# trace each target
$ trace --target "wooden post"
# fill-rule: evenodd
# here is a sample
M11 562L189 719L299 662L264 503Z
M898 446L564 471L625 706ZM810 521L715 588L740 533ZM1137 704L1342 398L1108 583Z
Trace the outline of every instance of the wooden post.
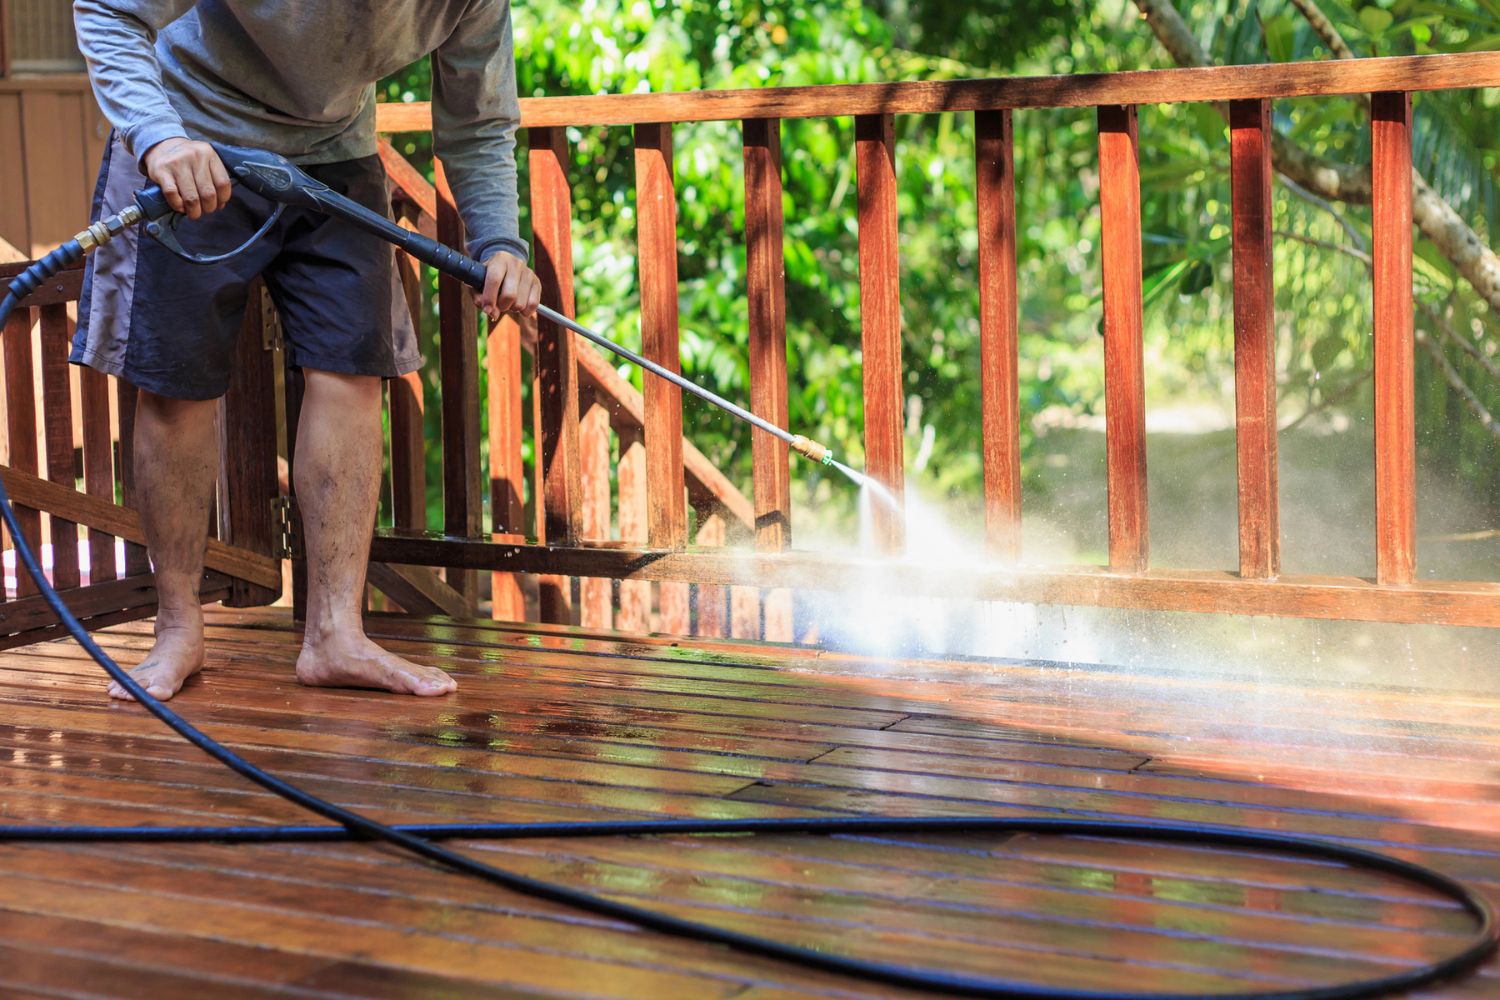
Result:
M1109 523L1109 566L1115 572L1138 573L1148 568L1148 527L1143 356L1143 308L1140 191L1137 145L1137 117L1135 107L1112 105L1098 108L1106 403L1106 434Z
M525 534L523 489L525 470L522 456L523 416L520 326L515 318L507 316L490 329L487 357L492 530L498 533ZM517 574L497 572L491 574L492 618L519 622L526 617L525 601Z
M21 471L36 475L39 467L33 356L31 330L34 319L31 309L22 308L13 312L3 330L7 428L9 439L9 465ZM41 517L37 510L16 506L16 516L23 536L40 562L41 558ZM18 564L16 597L39 593L37 586Z
M858 183L858 212L866 472L885 486L899 504L904 496L904 391L902 378L897 193L894 154L893 118L889 115L864 115L856 117L856 152ZM876 541L885 551L897 552L904 548L904 526L900 514L884 503L873 503L872 512Z
M1240 574L1246 578L1269 579L1280 573L1275 341L1272 233L1271 101L1267 100L1231 101L1230 116L1236 396L1236 430L1238 457L1239 537Z
M42 413L45 435L47 478L71 489L76 489L71 381L69 373L69 324L65 304L58 303L40 307L40 338L43 397ZM49 517L53 568L52 584L59 590L76 589L80 584L78 524L51 513Z
M643 124L635 127L635 157L643 355L671 371L680 372L676 235L677 216L672 166L672 133L670 124ZM648 541L653 547L678 549L686 546L688 525L683 460L681 391L663 379L647 376L644 381L646 470L648 501ZM685 635L690 629L689 587L684 583L662 583L659 589L661 631Z
M550 545L575 545L581 530L581 471L579 461L579 397L573 332L548 321L539 321L535 359L539 425L541 497L541 540ZM567 171L570 154L563 128L538 128L529 130L529 167L536 271L543 284L543 303L569 317L575 316L571 232L571 192ZM565 623L571 622L571 593L566 580L542 578L541 613L543 621Z
M466 285L445 273L439 277L440 364L442 391L443 470L444 484L444 531L451 536L476 537L483 533L483 514L481 494L480 433L478 385L478 316ZM437 228L438 240L462 252L465 242L464 230L441 161L435 161L435 178L438 197ZM448 569L448 581L470 607L476 603L477 577L473 572Z
M1018 322L1014 160L1011 112L1005 110L976 112L976 140L979 273L980 283L982 433L984 472L986 539L988 550L1004 562L1017 563L1021 555L1021 468L1019 419Z
M1380 584L1408 584L1415 578L1415 466L1414 339L1412 243L1412 123L1410 94L1404 92L1374 93L1371 108L1372 196L1372 248L1374 283L1374 336L1375 482L1377 579Z
M786 335L783 192L781 153L781 122L776 119L753 119L744 121L745 228L747 269L751 411L782 428L789 426ZM789 446L771 435L752 430L753 496L755 507L755 545L758 551L779 552L791 547ZM792 641L791 591L779 588L764 593L765 639L786 642ZM734 588L732 630L736 637L758 638L760 622L760 609L752 608L750 588Z
M264 298L259 280L251 288L237 345L230 385L220 407L221 460L218 491L218 525L221 541L268 556L277 552L278 528L273 518L272 503L279 495L275 427L276 415L274 353L266 335L271 306ZM237 580L232 582L226 606L245 607L272 604L282 592Z

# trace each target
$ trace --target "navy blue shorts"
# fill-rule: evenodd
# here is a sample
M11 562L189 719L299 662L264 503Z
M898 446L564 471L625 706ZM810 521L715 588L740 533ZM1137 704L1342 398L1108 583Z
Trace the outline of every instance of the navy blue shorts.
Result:
M226 392L250 285L257 276L263 277L277 308L289 361L292 366L352 375L395 377L422 367L420 349L395 278L393 248L383 240L309 210L290 207L270 232L242 255L222 264L199 266L179 258L135 227L88 258L71 361L123 378L143 390L178 399L214 399ZM196 221L182 220L178 237L189 250L218 253L240 246L269 216L274 206L253 192L238 186L229 205ZM311 175L354 200L386 215L390 211L385 174L377 156L305 168ZM94 199L94 219L112 214L131 204L134 191L149 184L116 136L107 146Z

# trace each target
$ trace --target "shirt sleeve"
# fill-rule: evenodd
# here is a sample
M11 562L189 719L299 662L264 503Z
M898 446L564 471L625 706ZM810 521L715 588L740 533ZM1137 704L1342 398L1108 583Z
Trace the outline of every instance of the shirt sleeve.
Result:
M120 134L127 150L138 160L153 146L167 139L189 136L163 85L161 68L156 56L155 43L158 31L193 8L195 0L75 0L73 7L76 34L101 111Z
M432 55L434 152L442 161L467 231L469 254L482 261L501 248L527 259L530 250L520 236L517 184L516 137L519 115L509 0L473 0L453 33Z

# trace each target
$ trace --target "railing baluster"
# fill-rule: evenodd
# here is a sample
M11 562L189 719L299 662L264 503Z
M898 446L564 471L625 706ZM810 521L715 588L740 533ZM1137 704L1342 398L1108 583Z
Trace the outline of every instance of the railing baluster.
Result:
M726 588L718 585L702 583L695 586L696 621L693 635L704 637L724 637L728 629L729 620L727 603L728 593ZM721 514L715 511L703 517L695 539L697 546L709 548L725 546L727 539L727 526Z
M296 451L305 387L302 371L291 368L289 356L283 351L283 364L284 412L288 469L286 500L289 505L289 517L300 534L300 517L296 497ZM308 575L305 554L295 550L291 559L292 601L294 620L305 620L308 596Z
M747 119L743 124L750 390L752 412L783 428L789 423L786 338L783 191L781 171L781 127L779 119ZM760 551L783 551L791 546L789 449L785 443L767 434L752 431L753 497L755 508L755 546ZM764 639L791 642L791 592L783 589L764 593L766 621ZM759 638L759 598L746 588L734 588L731 630L736 637ZM752 613L751 597L757 597Z
M642 432L632 427L619 429L618 487L619 497L619 528L621 541L638 545L647 542L648 530L646 476L646 455ZM642 580L621 580L617 627L623 631L644 632L649 629L652 594L652 583Z
M1409 92L1385 92L1372 95L1371 118L1372 187L1372 249L1374 281L1374 353L1375 481L1377 580L1384 585L1412 583L1415 573L1415 482L1414 339L1412 241L1411 101Z
M390 415L391 447L392 520L396 528L411 530L426 530L426 474L424 456L424 428L425 392L419 371L386 381L387 403Z
M425 409L425 394L420 372L411 372L399 378L386 381L390 424L391 450L392 518L396 528L411 530L426 530L426 486L424 413ZM404 253L396 255L396 266L411 323L420 335L423 320L422 269L418 261ZM420 230L420 219L408 218L404 212L402 225Z
M1019 422L1018 323L1014 158L1011 112L1004 110L975 113L976 139L979 272L980 284L982 429L986 536L988 549L1004 562L1018 562L1021 554L1021 467Z
M866 472L886 487L899 505L904 495L904 392L902 379L897 190L894 156L893 118L889 115L865 115L856 117L856 145ZM876 542L887 551L898 551L904 547L904 526L900 514L885 504L876 503L871 506Z
M676 228L677 215L672 165L672 132L670 124L645 124L635 127L635 171L637 191L638 246L643 355L673 372L680 371ZM682 391L660 378L646 378L644 386L649 542L653 547L675 549L686 546L688 528L682 442ZM663 632L686 634L690 625L689 593L687 585L663 583L658 591Z
M483 533L480 455L480 426L478 384L478 314L471 302L469 289L455 278L444 274L439 277L440 366L442 383L442 410L444 505L444 530L448 534L474 538ZM462 251L466 236L441 161L434 161L437 196L437 234L440 241ZM447 580L472 608L477 597L477 573L450 569Z
M1230 102L1230 128L1236 396L1236 432L1238 456L1239 574L1247 578L1268 579L1280 573L1280 554L1272 223L1271 101L1265 99Z
M109 377L91 368L83 367L79 371L83 438L83 458L85 489L88 494L111 503L115 503L113 447L109 398ZM114 536L92 528L88 530L90 575L90 585L117 579L118 573ZM260 432L265 435L267 429L262 425ZM272 450L274 455L274 436Z
M524 514L523 410L520 325L515 318L507 316L491 328L487 353L490 481L492 528L497 533L525 535ZM525 601L517 574L497 572L491 574L492 618L508 621L520 621L525 619Z
M610 538L610 425L608 412L591 391L586 394L586 405L580 428L580 454L582 497L582 540L586 542L607 542ZM580 625L607 629L612 627L612 582L606 579L594 577L580 578Z
M22 308L15 311L7 322L4 331L4 359L9 445L9 464L15 469L34 474L38 473L36 406L31 329L34 321L33 310ZM16 513L22 535L41 560L41 516L37 510L16 506ZM27 573L16 563L17 597L39 593L38 589Z
M781 642L792 642L792 591L784 588L765 591L764 604L757 588L740 586L730 588L730 635L735 638Z
M68 361L69 333L66 306L60 303L40 308L40 339L47 478L76 490L72 395ZM81 581L77 523L49 514L54 586L61 590L79 587Z
M135 387L123 379L116 379L115 384L118 420L118 456L116 465L119 478L121 496L126 507L136 509L134 474L134 431L138 393ZM123 574L127 577L141 575L151 571L146 546L128 542L124 545L124 563ZM289 447L292 439L290 421L288 421L288 435Z
M277 528L272 517L271 501L279 495L275 436L266 432L275 426L275 357L267 336L271 306L259 280L252 286L236 349L236 357L229 388L220 408L221 453L230 459L221 463L218 491L219 538L233 545L270 556L277 549ZM225 604L232 607L269 605L281 596L279 589L274 590L235 580Z
M1098 108L1103 306L1109 530L1109 567L1116 572L1140 573L1148 567L1148 525L1143 358L1143 309L1140 190L1137 144L1137 115L1134 106L1107 105Z
M574 334L551 322L539 321L535 360L539 455L541 541L551 545L575 545L581 531L581 471L579 461L579 401ZM571 189L567 174L570 152L563 128L538 128L529 130L529 162L536 271L543 285L543 303L571 318L575 313L571 227ZM564 578L546 577L541 580L541 616L544 621L566 623L571 620L571 588Z

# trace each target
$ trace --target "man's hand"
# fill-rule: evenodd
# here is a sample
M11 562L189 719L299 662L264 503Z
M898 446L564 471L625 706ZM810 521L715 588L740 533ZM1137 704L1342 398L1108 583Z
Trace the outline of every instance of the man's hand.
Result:
M493 324L505 313L516 313L527 316L535 315L541 296L541 282L523 259L505 251L498 251L486 261L487 274L484 292L472 294L475 304L481 308Z
M163 195L174 210L192 220L223 207L231 200L232 186L229 174L213 147L209 143L181 138L172 138L158 143L146 152L143 163L147 176L162 189Z

